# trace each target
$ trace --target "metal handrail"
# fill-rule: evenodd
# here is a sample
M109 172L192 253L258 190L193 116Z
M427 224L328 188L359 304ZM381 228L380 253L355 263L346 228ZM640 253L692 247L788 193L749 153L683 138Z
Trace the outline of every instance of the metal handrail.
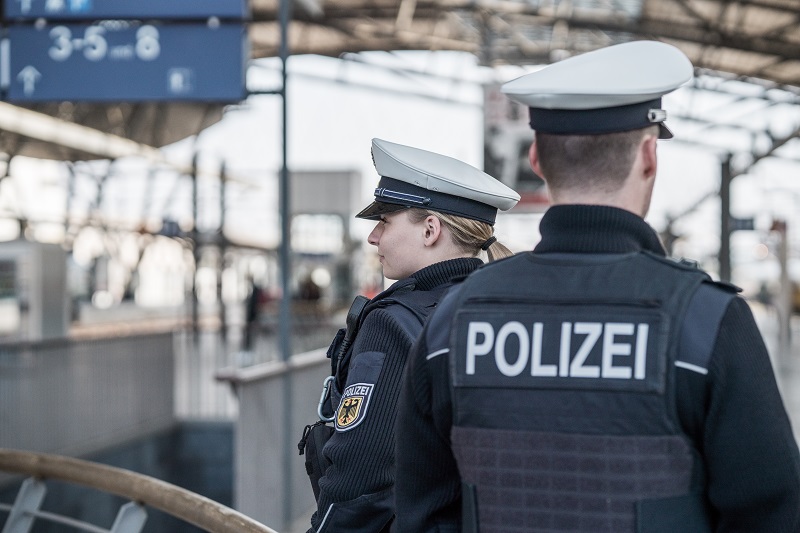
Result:
M228 507L205 497L163 481L124 469L64 456L0 448L0 470L34 477L55 479L104 491L159 510L183 520L211 533L276 533L278 532Z

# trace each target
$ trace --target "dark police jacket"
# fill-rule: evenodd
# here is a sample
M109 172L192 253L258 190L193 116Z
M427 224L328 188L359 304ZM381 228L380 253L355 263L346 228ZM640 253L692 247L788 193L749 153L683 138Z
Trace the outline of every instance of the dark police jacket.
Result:
M444 261L422 269L406 279L397 282L368 302L360 318L357 335L340 369L339 384L331 394L335 431L322 450L330 465L319 483L320 493L310 532L332 532L377 533L388 529L394 515L393 494L394 472L394 425L401 378L411 345L421 331L424 320L449 286L452 278L462 278L480 266L483 262L476 258Z
M542 241L533 254L523 254L480 269L443 300L413 351L398 415L397 532L457 531L461 520L461 481L467 502L477 502L477 512L468 518L479 523L481 533L505 531L797 531L800 525L800 458L760 335L741 300L697 270L665 259L656 235L638 216L612 207L559 206L551 208L541 222Z

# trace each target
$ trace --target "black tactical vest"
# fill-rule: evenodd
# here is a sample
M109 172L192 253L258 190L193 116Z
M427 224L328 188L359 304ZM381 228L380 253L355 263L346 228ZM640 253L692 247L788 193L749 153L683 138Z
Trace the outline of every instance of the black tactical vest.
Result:
M703 531L706 527L698 451L680 429L674 398L674 365L680 341L680 327L689 302L707 274L647 252L610 255L560 254L521 254L473 274L462 286L450 338L450 367L453 396L452 444L463 482L476 488L480 532L564 531L599 532L668 531L673 519L678 531Z

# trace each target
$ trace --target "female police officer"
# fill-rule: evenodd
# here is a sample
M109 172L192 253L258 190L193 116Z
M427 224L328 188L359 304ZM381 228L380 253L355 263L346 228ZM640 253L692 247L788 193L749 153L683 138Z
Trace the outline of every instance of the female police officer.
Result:
M367 239L369 243L376 246L385 277L398 281L370 301L348 321L348 329L338 336L330 350L334 375L330 378L328 412L334 430L322 451L324 470L315 490L318 506L309 531L375 533L388 530L393 518L394 440L395 407L408 351L422 327L422 322L453 279L465 276L483 264L476 256L486 249L490 260L511 253L492 236L497 211L511 209L519 199L518 194L490 176L460 161L430 152L374 138L372 145L373 162L381 178L375 193L375 202L355 216L379 221Z

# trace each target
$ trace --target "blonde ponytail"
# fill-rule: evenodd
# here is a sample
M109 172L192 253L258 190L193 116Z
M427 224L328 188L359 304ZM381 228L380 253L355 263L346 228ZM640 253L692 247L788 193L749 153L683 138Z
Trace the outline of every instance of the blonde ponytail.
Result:
M436 216L449 230L453 238L454 243L464 252L470 254L474 257L479 255L483 251L487 251L488 261L492 261L513 255L510 250L493 236L493 227L487 223L459 216L416 208L411 208L408 213L412 222L417 223L422 221L428 216Z

